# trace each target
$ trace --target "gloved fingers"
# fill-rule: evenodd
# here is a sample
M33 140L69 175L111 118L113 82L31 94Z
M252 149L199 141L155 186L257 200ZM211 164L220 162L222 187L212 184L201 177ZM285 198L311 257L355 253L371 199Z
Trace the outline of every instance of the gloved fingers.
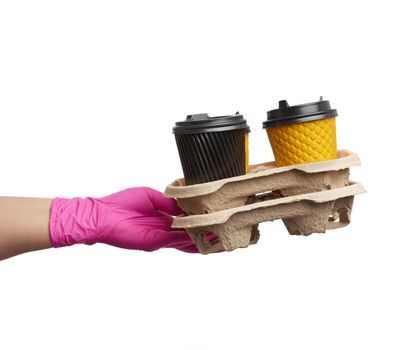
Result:
M181 251L189 253L199 253L199 252L196 246L195 247L194 243L188 245L182 246L173 247ZM215 254L220 253L225 251L223 248L222 250L216 251L211 254Z
M171 231L155 229L152 234L150 234L146 243L146 250L150 251L155 250L162 248L175 248L179 246L185 246L192 243L191 239L186 231Z
M176 249L187 253L199 253L198 249L197 248L194 244L190 244L192 245L189 245L181 247L176 247Z
M182 246L178 245L173 247L184 252L191 253L199 253L199 251L193 242L194 241L192 241L187 244ZM218 236L215 233L211 232L207 232L204 238L205 241L212 241L216 239L217 239ZM219 250L221 251L217 251L216 253L225 251L223 250Z
M179 215L184 214L183 210L178 206L176 200L172 198L165 197L162 193L151 188L149 189L148 190L148 194L150 199L156 210L158 210L170 215L174 216L178 216Z
M172 216L177 216L185 213L179 208L175 199L166 197L160 192L154 189L147 187L133 187L97 199L128 210L136 210L148 215L154 215L158 210Z

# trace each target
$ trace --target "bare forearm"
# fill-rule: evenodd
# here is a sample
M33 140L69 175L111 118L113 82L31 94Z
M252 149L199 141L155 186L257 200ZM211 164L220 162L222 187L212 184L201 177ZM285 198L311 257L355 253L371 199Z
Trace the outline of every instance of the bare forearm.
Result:
M38 250L52 247L49 232L49 225L50 211L52 199L44 198L8 197L0 197L0 260L19 254L30 251Z

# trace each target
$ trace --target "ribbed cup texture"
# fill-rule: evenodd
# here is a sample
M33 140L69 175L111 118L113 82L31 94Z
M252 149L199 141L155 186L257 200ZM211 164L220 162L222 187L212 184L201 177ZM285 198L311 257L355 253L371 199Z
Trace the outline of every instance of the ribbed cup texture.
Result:
M269 140L271 144L277 166L285 166L304 163L328 160L337 158L336 133L335 117L308 122L285 125L267 129Z
M186 185L190 185L218 180L235 176L244 175L246 172L246 146L245 129L221 132L217 132L193 134L179 134L175 135L177 145L184 175Z

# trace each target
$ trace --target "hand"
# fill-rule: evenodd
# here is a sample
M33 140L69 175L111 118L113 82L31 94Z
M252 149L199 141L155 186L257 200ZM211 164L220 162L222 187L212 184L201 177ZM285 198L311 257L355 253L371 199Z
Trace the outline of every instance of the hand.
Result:
M60 198L53 198L50 217L50 232L51 242L54 247L59 247L81 243L89 244L104 243L122 248L149 251L153 251L162 248L175 248L187 252L198 252L196 247L185 230L171 230L173 217L184 213L177 205L176 200L164 197L162 193L148 187L129 188L102 198L74 198L70 199Z

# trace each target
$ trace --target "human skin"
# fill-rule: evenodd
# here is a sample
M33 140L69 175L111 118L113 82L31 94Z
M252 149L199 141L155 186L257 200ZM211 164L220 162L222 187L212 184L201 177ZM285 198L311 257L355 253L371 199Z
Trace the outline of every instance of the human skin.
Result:
M57 197L52 199L42 198L0 197L0 260L8 258L26 252L53 247L57 248L79 244L91 245L97 243L102 243L125 249L140 250L151 252L163 248L173 248L190 253L197 253L197 248L185 230L177 230L171 228L174 216L183 215L183 211L179 208L175 199L166 197L160 192L148 187L133 187L99 198L87 197L61 198Z
M49 231L49 222L52 199L44 198L9 197L0 197L0 260L4 259L27 252L44 249L52 247Z

